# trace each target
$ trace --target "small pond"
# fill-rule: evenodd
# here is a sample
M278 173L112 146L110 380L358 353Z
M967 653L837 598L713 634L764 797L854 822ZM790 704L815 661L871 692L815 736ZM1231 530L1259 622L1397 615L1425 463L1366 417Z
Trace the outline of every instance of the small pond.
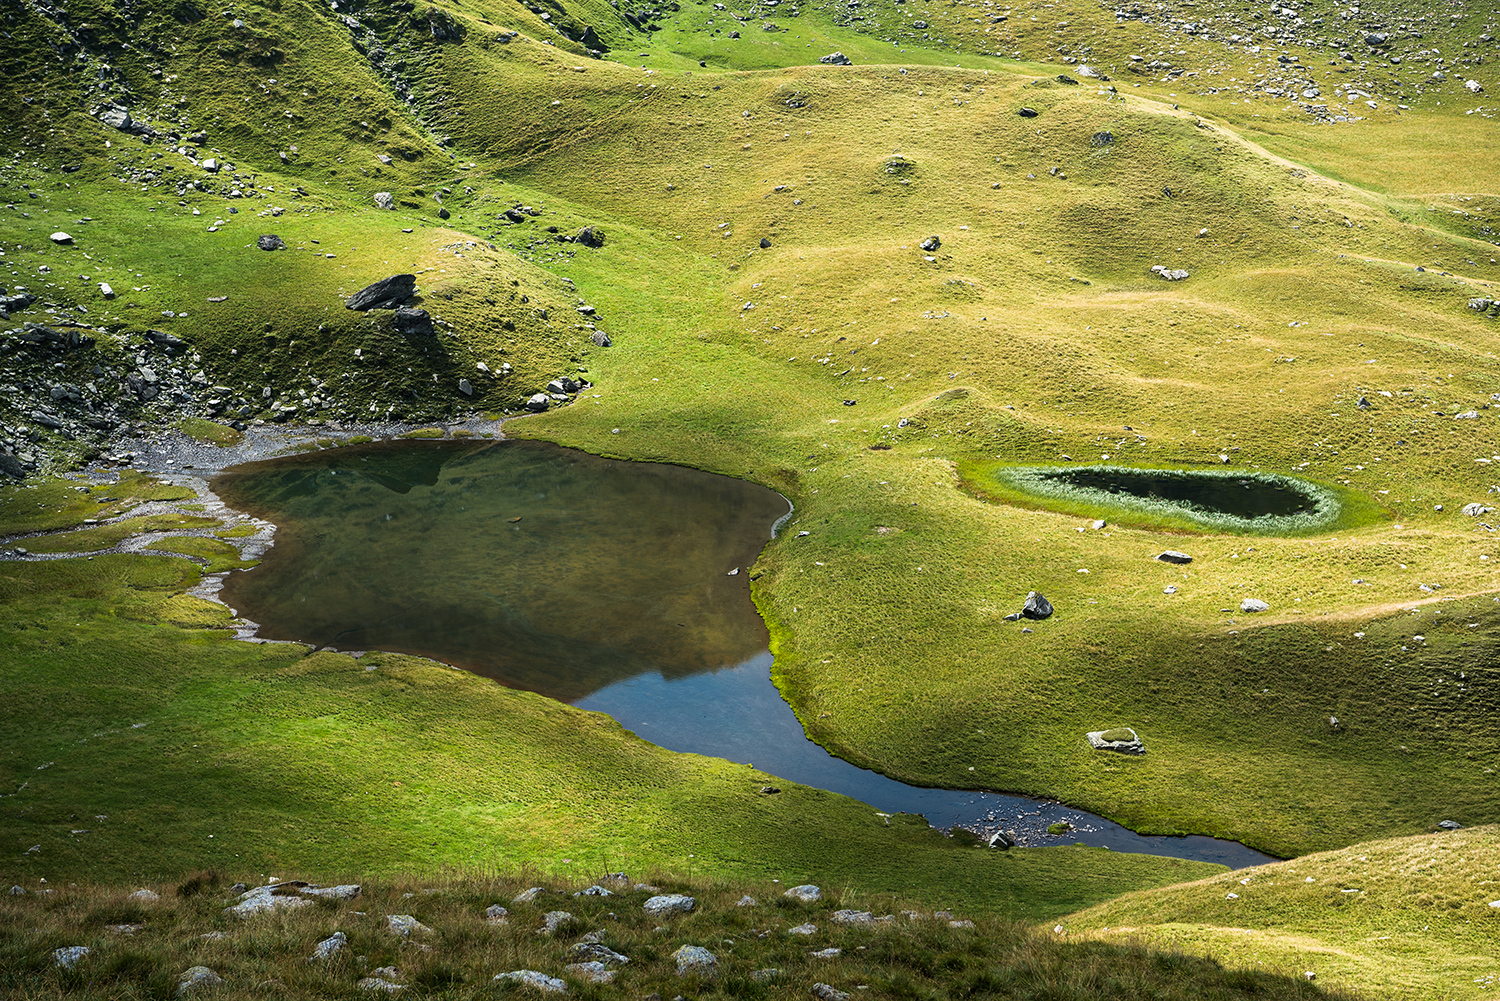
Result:
M1333 490L1308 481L1273 473L1226 470L1142 469L1112 466L1049 467L1000 467L991 472L994 482L1044 500L1109 507L1142 514L1179 519L1202 527L1235 531L1295 532L1331 526L1340 515L1341 502Z
M1023 844L1083 843L1244 867L1274 860L1239 844L1209 838L1144 837L1089 813L1023 797L912 787L833 757L811 741L771 680L766 631L750 600L748 569L790 507L779 494L752 484L676 466L610 460L544 443L415 441L344 447L237 466L216 477L212 487L226 503L277 524L276 543L254 570L228 575L221 598L260 628L257 635L349 650L378 649L420 654L611 716L641 736L668 749L729 758L790 780L853 796L886 813L921 813L935 826L1016 832ZM1047 835L1047 826L1062 820L1075 828L1061 837Z

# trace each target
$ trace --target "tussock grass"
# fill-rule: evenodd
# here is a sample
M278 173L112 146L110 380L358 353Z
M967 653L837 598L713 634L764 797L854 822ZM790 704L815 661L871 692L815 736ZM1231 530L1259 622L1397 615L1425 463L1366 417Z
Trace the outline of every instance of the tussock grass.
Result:
M127 900L127 887L89 885L57 887L0 902L0 988L10 997L137 998L169 994L183 969L207 965L226 980L216 998L328 998L361 996L356 982L385 967L385 978L406 985L409 996L443 998L534 996L534 989L493 983L494 974L525 968L567 980L570 994L586 998L692 992L697 997L801 997L817 982L863 996L916 999L1043 996L1061 999L1305 999L1336 997L1280 970L1248 972L1183 954L1063 937L1010 920L943 912L896 897L835 892L810 905L786 899L784 883L739 883L648 874L655 889L610 880L610 897L573 897L588 884L508 871L487 877L383 880L363 886L360 896L240 919L221 913L235 898L217 872L150 887L161 899L142 903ZM613 985L591 985L565 970L572 944L588 933L630 961L617 967ZM678 977L672 954L681 944L707 947L718 959L717 975ZM691 894L696 904L690 913L650 918L641 906L655 891ZM86 945L92 952L71 971L55 968L51 951L66 945ZM388 931L388 914L409 914L430 928L404 939ZM316 944L336 931L345 933L348 946L325 961L308 961ZM866 925L839 925L832 916L843 908L892 918ZM572 914L550 934L539 933L552 910ZM496 903L510 911L504 924L486 922L484 910ZM546 891L530 904L512 902L517 893L537 885ZM792 926L815 925L812 935L790 934ZM811 954L830 948L841 951L829 959ZM758 902L740 907L747 893Z

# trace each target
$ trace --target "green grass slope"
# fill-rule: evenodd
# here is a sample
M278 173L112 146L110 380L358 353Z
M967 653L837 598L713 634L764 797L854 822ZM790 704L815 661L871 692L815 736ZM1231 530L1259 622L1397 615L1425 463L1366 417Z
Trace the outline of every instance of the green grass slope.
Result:
M1231 967L1311 970L1319 985L1360 990L1379 983L1377 996L1385 998L1491 998L1495 996L1495 938L1497 933L1496 830L1492 827L1365 843L1165 890L1137 893L1063 919L1064 934L1075 940L1129 942L1211 956Z
M96 0L10 12L0 78L3 284L34 295L3 340L0 444L41 470L107 449L110 429L193 417L347 423L514 411L551 378L585 369L594 389L506 430L625 458L673 461L760 481L792 498L798 515L757 565L756 603L772 629L778 681L812 737L842 756L911 782L1051 794L1148 831L1219 833L1286 856L1500 817L1494 774L1495 517L1461 514L1497 491L1495 310L1500 210L1490 163L1493 19L1485 10L1202 7L1142 11L1085 4L668 5L249 2L224 13L185 3L125 9ZM164 876L228 837L208 795L183 798L180 829L151 819L99 870L62 834L90 776L129 774L104 816L171 791L227 787L274 819L236 834L242 858L319 868L379 864L378 839L397 844L390 866L470 865L485 858L464 817L491 825L495 857L537 861L566 834L648 863L751 875L813 868L884 890L962 886L976 905L1046 915L1171 878L1170 864L1080 852L979 855L801 792L784 799L816 833L790 838L744 769L656 752L593 718L424 666L242 647L213 632L215 612L176 594L193 576L180 561L116 558L14 566L6 689L26 693L10 769L19 787L59 742L167 714L45 792L44 809L9 814L18 853L42 840L80 874L116 875L141 845ZM991 462L1246 469L1304 477L1360 497L1361 516L1298 538L1173 532L985 497L981 471ZM397 334L389 314L351 314L341 298L397 271L418 274L419 304L439 321L433 337ZM86 505L67 486L0 492L11 530L80 526ZM553 801L532 785L512 826L501 781L457 766L497 745L517 775L552 766L568 777ZM585 817L564 804L606 799L581 747L638 776L641 800ZM1148 753L1131 760L1090 751L1085 731L1135 727ZM1044 591L1059 611L1042 624L1006 622L1029 590ZM106 101L126 105L157 137L121 133L97 117ZM130 761L168 761L172 782L142 784ZM337 824L320 842L292 835L316 816ZM584 224L606 232L601 248L567 241ZM415 776L388 763L419 760L425 798L410 800ZM151 402L139 388L146 368L169 389ZM1153 560L1168 547L1196 557L1184 568ZM73 332L48 342L25 322ZM816 63L838 48L855 66ZM1166 283L1153 265L1192 273Z

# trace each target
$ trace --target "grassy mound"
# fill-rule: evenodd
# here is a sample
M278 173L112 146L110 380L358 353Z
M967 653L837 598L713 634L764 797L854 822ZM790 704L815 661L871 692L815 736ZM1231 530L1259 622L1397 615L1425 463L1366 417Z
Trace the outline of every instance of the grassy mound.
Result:
M1424 836L1364 842L1343 849L1163 890L1139 892L1062 920L1066 935L1073 940L1128 942L1210 956L1232 967L1314 971L1319 985L1365 992L1384 998L1488 998L1494 995L1496 972L1492 947L1500 920L1494 874L1500 843L1495 826Z

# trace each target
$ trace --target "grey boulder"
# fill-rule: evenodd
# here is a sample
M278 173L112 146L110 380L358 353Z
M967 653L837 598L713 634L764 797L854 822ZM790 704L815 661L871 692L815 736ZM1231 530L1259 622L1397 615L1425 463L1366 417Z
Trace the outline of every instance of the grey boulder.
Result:
M1168 550L1163 552L1156 557L1158 561L1181 565L1192 563L1193 557L1179 551Z
M286 246L282 238L275 234L266 234L258 236L257 245L260 250L265 251L271 251L284 250Z
M1054 611L1052 604L1039 592L1029 591L1020 614L1024 617L1033 620L1041 620L1050 617Z
M430 315L425 309L405 306L395 309L392 321L394 329L399 333L409 335L434 336L435 332L433 321Z
M402 305L415 294L416 276L412 274L396 274L375 282L356 293L346 301L346 309L365 311L378 308L393 309Z
M694 909L696 902L692 896L676 894L652 896L643 905L644 912L648 915L657 917L680 912L688 912Z

